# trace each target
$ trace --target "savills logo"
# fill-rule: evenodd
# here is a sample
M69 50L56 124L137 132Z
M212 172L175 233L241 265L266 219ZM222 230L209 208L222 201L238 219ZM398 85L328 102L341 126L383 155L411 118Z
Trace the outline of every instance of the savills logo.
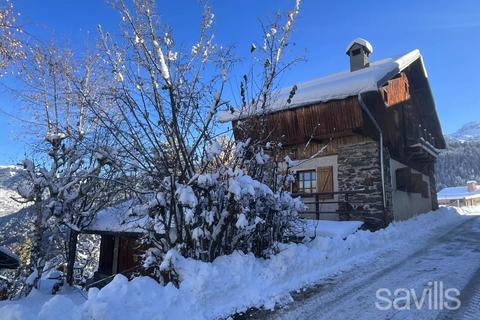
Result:
M435 310L456 310L461 307L461 302L459 298L460 292L457 288L447 288L446 290L442 281L435 281L433 282L428 282L427 286L420 292L418 292L414 289L410 288L398 288L393 291L387 288L381 288L376 291L376 296L377 300L375 303L376 308L380 310L388 310L392 309L399 310L422 309Z

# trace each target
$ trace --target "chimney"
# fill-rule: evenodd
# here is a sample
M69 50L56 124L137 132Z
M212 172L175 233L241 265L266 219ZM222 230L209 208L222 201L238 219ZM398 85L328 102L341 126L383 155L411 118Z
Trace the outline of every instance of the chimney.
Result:
M368 67L369 65L369 55L373 52L373 48L371 44L366 40L362 38L357 38L349 44L347 48L346 53L350 58L350 70L351 72Z
M477 182L473 180L467 182L467 188L468 192L475 192L477 189Z

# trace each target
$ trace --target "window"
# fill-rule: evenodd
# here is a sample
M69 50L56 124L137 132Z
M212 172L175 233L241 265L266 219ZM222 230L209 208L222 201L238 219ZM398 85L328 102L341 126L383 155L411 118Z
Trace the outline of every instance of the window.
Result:
M298 193L311 193L316 192L316 186L317 182L316 177L316 171L314 170L309 170L307 171L301 171L297 172L296 187L294 191Z
M331 165L326 167L319 167L313 170L297 171L296 174L296 180L293 189L293 193L329 193L334 192L333 179L333 168ZM334 195L322 195L320 199L332 199Z

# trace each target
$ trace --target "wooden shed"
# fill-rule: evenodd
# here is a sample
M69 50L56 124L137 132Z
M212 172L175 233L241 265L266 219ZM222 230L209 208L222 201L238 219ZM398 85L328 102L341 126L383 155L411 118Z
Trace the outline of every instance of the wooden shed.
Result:
M115 274L122 274L128 277L134 273L138 273L141 268L141 257L144 252L144 248L141 243L140 239L146 219L146 217L141 217L128 215L129 208L132 206L132 201L126 201L116 206L102 210L95 217L89 226L82 231L82 233L100 235L100 241L99 246L100 252L98 269L95 273L94 277L90 282L90 286L101 286L107 283Z

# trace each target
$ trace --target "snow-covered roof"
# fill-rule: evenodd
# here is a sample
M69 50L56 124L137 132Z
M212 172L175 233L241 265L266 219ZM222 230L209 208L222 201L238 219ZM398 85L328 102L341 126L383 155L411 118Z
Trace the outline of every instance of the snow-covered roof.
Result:
M91 232L130 233L139 233L143 232L148 221L148 216L143 216L129 215L130 209L135 205L133 201L129 200L112 207L107 208L98 212L93 220L88 227L83 230L86 232Z
M419 59L423 67L423 60L418 48L405 54L372 62L369 67L354 71L346 71L330 75L298 84L296 93L289 104L286 102L293 87L287 87L279 90L273 103L264 110L236 110L232 112L223 112L218 115L218 121L225 122L247 118L256 115L300 107L315 103L326 102L332 100L342 99L362 93L370 91L375 91L387 81ZM425 76L428 76L424 68Z
M3 246L0 246L0 270L1 268L5 268L12 269L18 267L20 259L16 254L12 252L7 248Z
M358 44L365 47L370 52L368 53L373 53L373 48L370 42L362 38L356 38L347 46L346 50L347 54L348 52L351 48L353 46L356 44Z
M465 199L480 198L480 188L476 188L476 190L472 192L469 192L467 186L461 186L457 187L448 187L441 190L437 195L438 200L456 200Z

